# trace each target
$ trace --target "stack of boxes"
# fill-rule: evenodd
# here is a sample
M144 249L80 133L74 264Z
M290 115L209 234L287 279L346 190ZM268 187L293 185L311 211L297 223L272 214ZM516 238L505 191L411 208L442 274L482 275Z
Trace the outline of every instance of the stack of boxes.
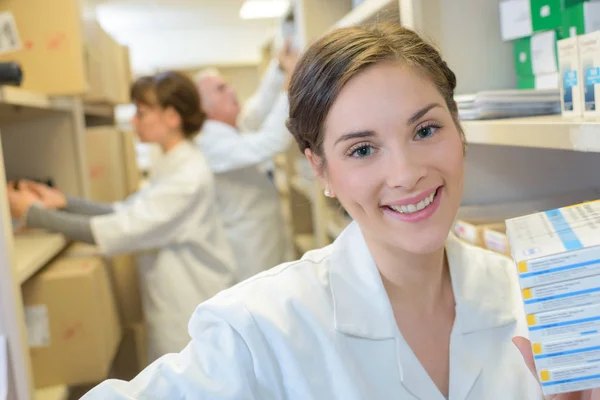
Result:
M600 29L600 0L504 0L500 4L502 39L506 41L512 41L514 48L514 62L517 75L517 88L522 89L542 89L559 88L561 72L558 61L558 42L562 39L593 32Z
M534 359L539 378L545 395L582 390L600 387L600 201L595 201L506 220L507 232L513 257L516 262Z

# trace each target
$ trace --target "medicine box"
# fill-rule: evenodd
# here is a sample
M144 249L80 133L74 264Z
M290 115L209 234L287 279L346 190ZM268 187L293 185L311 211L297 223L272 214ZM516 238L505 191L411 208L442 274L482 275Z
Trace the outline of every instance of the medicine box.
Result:
M576 366L570 367L550 369L543 369L539 372L539 376L543 391L545 395L551 395L561 393L585 390L600 387L600 362L581 364Z
M480 247L484 247L484 229L488 227L493 227L504 226L503 223L496 220L480 219L458 219L455 223L453 230L458 237L467 242Z
M595 117L600 116L600 31L580 36L578 39L580 64L580 75L582 80L583 112L584 117ZM597 11L600 15L600 10Z
M515 68L518 76L539 76L558 72L557 43L558 36L556 31L552 30L546 32L535 34L532 36L514 41L514 58Z
M588 374L588 367L593 365L600 368L600 200L584 203L506 220L507 234L522 291L525 313L535 362L545 395L600 386L600 380Z
M508 239L506 235L506 227L504 223L500 224L492 225L484 227L483 234L484 246L488 249L503 254L510 255L510 248L508 243Z
M537 370L548 369L575 365L592 362L600 362L600 335L596 334L588 335L551 342L541 343L532 342L532 349Z
M589 33L600 30L600 2L596 0L592 1L580 2L574 5L565 8L563 12L563 18L562 29L565 37L572 37Z
M570 308L588 305L595 303L600 303L600 275L596 275L581 279L575 279L552 284L523 289L522 294L526 314L532 314L550 311L563 308Z
M579 117L583 115L583 107L582 88L580 74L579 54L577 37L573 37L564 39L558 41L558 52L560 79L561 105L562 115L569 117Z

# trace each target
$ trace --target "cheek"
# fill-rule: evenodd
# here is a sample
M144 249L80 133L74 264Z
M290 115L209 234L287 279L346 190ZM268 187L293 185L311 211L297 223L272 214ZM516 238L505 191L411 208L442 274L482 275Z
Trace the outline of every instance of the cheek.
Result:
M343 161L328 162L328 175L331 186L336 196L339 200L346 208L351 209L358 206L366 207L374 202L378 197L378 193L380 182L377 176L377 169L371 168L367 164L361 165L359 160L348 159Z

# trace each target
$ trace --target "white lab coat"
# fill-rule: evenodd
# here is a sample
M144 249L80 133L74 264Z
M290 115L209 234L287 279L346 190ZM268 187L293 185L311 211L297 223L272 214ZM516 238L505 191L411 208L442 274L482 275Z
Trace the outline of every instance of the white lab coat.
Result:
M131 382L107 381L88 394L86 400L164 399L257 400L440 400L444 398L401 336L379 273L358 226L353 222L331 246L307 253L300 261L285 264L252 278L222 293L198 307L189 325L192 341L181 354L166 356L149 367ZM542 400L541 390L511 341L512 336L526 334L524 314L513 264L507 257L468 245L450 235L446 245L456 303L456 317L450 340L450 379L449 400Z
M291 135L284 126L288 115L288 103L287 96L281 93L281 84L276 78L277 72L271 67L257 93L248 103L253 112L245 111L246 126L251 125L262 124L257 131L240 134L234 127L212 119L205 122L201 134L197 136L196 142L206 156L210 166L215 175L217 199L227 236L232 246L239 268L239 281L244 280L266 269L277 265L285 261L290 249L289 237L283 219L277 190L267 176L261 165L278 153L287 149L291 142ZM270 110L267 116L266 110Z
M92 232L101 252L106 255L137 252L136 260L141 281L142 301L148 332L149 359L153 360L167 353L181 351L190 340L186 327L190 317L198 304L235 283L235 261L221 222L216 212L213 176L201 152L190 141L184 141L168 152L155 166L148 186L130 197L125 202L116 204L114 213L93 217L91 221Z

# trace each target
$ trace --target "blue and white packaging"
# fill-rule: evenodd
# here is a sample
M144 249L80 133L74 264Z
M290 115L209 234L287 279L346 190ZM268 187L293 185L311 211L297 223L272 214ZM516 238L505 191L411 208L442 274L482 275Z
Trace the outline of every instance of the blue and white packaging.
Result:
M580 75L582 78L582 91L583 113L583 117L590 117L594 118L600 116L600 30L589 34L579 36L578 41L580 65Z
M512 255L516 265L535 363L545 395L600 387L600 200L589 202L510 219L506 221L507 233Z
M581 117L583 113L581 76L579 59L578 40L577 36L557 41L560 79L561 107L562 115L566 117Z

